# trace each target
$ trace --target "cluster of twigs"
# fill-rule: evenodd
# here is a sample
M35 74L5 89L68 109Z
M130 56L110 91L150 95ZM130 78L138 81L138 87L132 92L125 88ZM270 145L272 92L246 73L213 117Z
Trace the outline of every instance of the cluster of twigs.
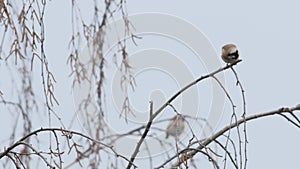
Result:
M138 132L144 131L141 135L136 147L130 159L116 151L113 146L113 141L108 144L97 140L91 137L75 131L67 130L60 128L42 128L35 131L31 132L4 150L0 155L0 159L7 157L17 166L24 165L19 157L24 156L37 155L48 166L62 168L64 156L67 153L62 150L61 142L66 142L67 144L68 153L73 151L77 154L77 158L73 162L66 166L67 168L75 163L81 164L82 159L93 156L90 151L91 148L98 147L98 151L92 153L106 152L110 152L114 154L117 159L120 158L128 163L127 168L138 167L135 163L135 158L139 152L142 145L147 137L149 131L153 126L155 117L168 106L170 106L176 111L175 107L170 104L187 89L205 79L212 77L216 74L231 68L234 65L228 65L206 75L200 77L183 88L175 94L155 112L151 109L149 120L147 124L122 135L116 135L115 140L132 134ZM193 160L196 154L201 154L206 156L215 168L220 168L220 163L218 159L227 157L235 168L241 168L241 161L239 162L238 157L242 158L238 151L242 139L238 137L238 143L235 143L233 138L228 133L235 128L237 128L247 122L258 118L275 115L280 115L296 126L300 128L300 121L295 112L300 110L300 105L290 108L286 107L268 112L255 114L250 116L242 116L242 118L232 123L206 138L198 139L195 140L195 134L190 140L187 146L176 150L175 154L171 156L155 168L163 168L169 163L171 163L173 167L187 167L192 164L195 166L200 165ZM56 151L51 150L47 152L40 150L31 144L26 142L30 137L36 137L45 132L50 132L54 136L56 144ZM74 137L86 139L89 145L86 151L82 150L83 145L76 143L79 141ZM216 152L210 144L216 143L225 152L225 157ZM14 150L21 146L29 148L28 152L18 152ZM52 154L56 160L52 163L47 160L46 155ZM101 165L97 163L90 163L90 168L96 168ZM234 152L230 150L227 145L228 140L234 148ZM220 141L222 137L226 137L225 142ZM103 141L105 138L101 138Z
M247 117L245 91L238 76L237 72L233 69L241 60L223 67L200 77L188 84L173 95L154 112L153 107L153 102L150 101L150 111L147 123L121 134L111 134L108 126L104 121L105 112L103 108L105 101L104 81L106 76L105 68L107 59L102 51L106 41L105 36L108 22L114 19L115 15L121 14L126 29L124 37L136 38L131 31L124 0L108 0L102 1L94 0L93 21L88 24L81 16L80 7L77 0L72 0L72 36L69 44L70 52L68 63L71 69L71 75L74 79L73 85L89 85L90 92L81 104L78 111L82 111L84 116L82 120L90 135L66 129L61 120L56 114L53 107L59 103L54 93L55 79L49 67L45 46L45 29L44 18L47 0L35 0L23 1L22 5L18 6L17 2L8 0L0 0L0 23L3 34L0 47L0 58L8 65L9 73L14 74L10 67L10 60L16 66L21 85L17 84L17 98L14 102L7 99L5 90L0 91L0 104L13 113L17 114L9 144L0 154L0 160L4 167L31 168L36 158L49 168L69 168L75 165L84 167L97 168L104 166L111 168L127 167L127 169L139 167L136 159L144 144L148 152L152 147L147 147L146 139L155 136L150 134L150 130L159 132L163 131L153 125L162 122L156 119L166 107L171 107L175 113L180 114L172 104L180 95L193 86L198 84L206 79L214 79L226 95L231 105L232 110L230 123L205 138L199 139L192 127L188 128L192 134L187 144L181 143L176 139L176 150L159 164L153 164L152 157L149 153L150 168L164 168L170 166L174 168L188 168L201 166L202 161L197 162L197 155L202 155L207 158L214 168L226 168L230 165L237 169L247 168L247 131L246 124L252 120L268 116L279 115L300 129L300 121L296 111L300 111L300 105L293 107L283 107L272 111L259 113ZM121 62L116 64L121 74L121 86L127 96L129 86L134 87L135 84L126 47L126 38L118 41L118 50L113 57L120 57ZM227 89L218 79L216 75L227 70L232 70L241 93L243 111L239 114L236 109L236 105ZM43 104L45 105L48 116L49 127L32 131L32 114L40 111L36 96L37 92L44 94ZM135 136L139 138L129 158L117 151L114 146L117 141L128 136ZM40 62L40 67L42 91L37 91L33 88L31 72L35 70L36 60ZM90 59L85 61L79 59L83 38L89 49ZM123 104L123 109L125 116L131 111L129 99L126 97ZM92 87L93 83L97 83L96 95L98 100L96 105L92 105L93 93ZM61 128L52 127L51 118L53 114L61 123ZM23 121L22 137L17 139L17 126L20 121ZM159 143L165 144L164 140L156 138ZM96 107L95 111L91 112L90 106ZM42 148L43 144L49 145L48 149ZM44 143L44 138L49 141ZM83 84L83 80L89 82ZM44 133L50 134L45 137ZM187 119L191 117L183 116ZM221 148L221 152L216 151ZM188 126L189 122L185 120Z
M12 82L11 88L6 90L2 90L1 95L1 102L3 107L12 113L15 119L11 136L9 141L13 142L16 135L18 126L22 125L21 131L24 135L32 131L32 118L39 109L39 105L45 105L49 116L49 125L51 125L51 115L53 113L53 106L58 104L58 101L54 94L54 89L55 79L49 67L45 50L45 29L44 18L47 1L43 0L35 1L36 0L23 1L23 2L7 0L0 0L0 29L1 33L0 56L1 61L6 63L1 65L2 70L8 73L5 78ZM39 63L41 65L39 71L41 75L41 85L40 89L33 87L32 71L36 68ZM37 100L36 92L43 93L45 99L41 102ZM25 156L21 156L20 160L24 160L28 167L30 159ZM24 146L21 152L29 152L28 146ZM26 139L26 144L30 143L30 139ZM13 94L12 98L8 99L8 95ZM15 108L15 112L11 110Z

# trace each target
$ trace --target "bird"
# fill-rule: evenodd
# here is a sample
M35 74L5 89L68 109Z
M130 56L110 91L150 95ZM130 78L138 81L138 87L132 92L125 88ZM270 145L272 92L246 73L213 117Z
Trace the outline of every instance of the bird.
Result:
M239 52L236 46L237 45L231 44L227 44L223 46L222 49L222 53L221 58L222 56L223 61L229 64L230 62L230 64L233 63L238 60L239 56Z
M177 115L174 116L169 123L166 129L166 140L169 136L170 135L176 138L176 139L183 133L185 126L185 121L182 115L177 114Z

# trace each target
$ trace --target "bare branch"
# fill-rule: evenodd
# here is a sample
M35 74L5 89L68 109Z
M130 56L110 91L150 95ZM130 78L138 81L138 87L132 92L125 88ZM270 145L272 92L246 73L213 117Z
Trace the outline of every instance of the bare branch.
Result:
M135 166L131 161L124 156L118 153L114 150L113 146L108 145L101 142L90 137L79 132L69 130L58 128L41 128L30 133L20 139L12 145L7 148L2 152L0 154L0 159L1 159L9 154L12 150L20 145L25 144L24 141L28 139L32 136L39 134L37 133L45 132L49 131L55 133L55 131L63 132L61 133L64 135L66 134L64 133L69 133L67 138L69 139L69 135L76 135L91 141L94 143L98 144L109 149L112 152L118 157L120 157L125 160L129 162L134 166ZM58 149L58 153L60 153L59 151ZM32 149L31 146L30 148Z
M237 121L237 123L233 123L225 127L213 135L206 139L201 142L200 146L198 146L199 151L208 145L226 132L233 128L238 126L244 123L252 120L261 118L274 115L281 115L281 114L293 112L299 110L299 107L297 106L295 107L283 107L276 110L271 111L262 113L255 114L244 118ZM189 159L190 158L192 158L199 152L197 151L193 151L188 154ZM171 161L172 159L176 158L177 154L173 156L167 161ZM175 165L178 166L182 163L180 162ZM162 165L161 165L162 167L165 163ZM181 151L180 153L182 153Z
M161 113L161 111L165 109L168 105L186 90L188 89L202 80L206 79L212 76L225 70L230 68L238 63L242 61L243 60L237 60L237 61L231 64L226 65L226 66L221 68L206 75L202 76L198 78L194 81L190 83L184 87L176 93L166 102L151 116L141 137L137 144L133 153L130 159L131 162L134 162L135 158L138 153L141 146L149 131L151 127L153 121L157 115ZM132 167L131 163L129 163L126 168L129 169Z

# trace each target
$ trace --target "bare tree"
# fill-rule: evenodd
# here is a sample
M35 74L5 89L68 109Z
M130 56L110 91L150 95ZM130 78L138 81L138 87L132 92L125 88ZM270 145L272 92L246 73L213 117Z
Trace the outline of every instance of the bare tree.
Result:
M247 123L256 119L278 115L300 129L300 121L299 116L300 104L293 107L283 107L249 116L247 111L245 90L234 68L243 60L239 60L203 75L195 79L179 90L164 103L154 103L150 100L149 109L149 115L147 123L140 125L121 134L112 134L109 127L103 119L108 112L104 109L105 105L105 92L104 83L107 75L105 69L108 59L103 52L103 47L106 43L106 32L108 28L108 23L116 17L121 15L125 29L125 36L130 38L120 39L117 44L118 50L113 54L116 67L121 74L120 84L126 96L124 100L121 113L127 118L128 114L132 112L128 88L135 89L135 81L126 46L129 40L136 44L135 40L140 38L133 33L134 26L128 19L125 1L119 0L93 1L93 20L89 23L82 18L80 6L76 0L71 0L72 14L72 33L69 44L70 52L66 59L71 71L70 75L74 79L72 88L76 85L87 85L89 90L88 94L80 104L78 109L83 115L83 124L89 134L67 129L64 122L55 110L55 106L59 105L59 99L55 96L56 79L49 65L45 42L46 38L45 33L45 18L46 8L50 1L44 0L15 1L9 0L0 0L1 45L0 50L1 67L9 76L7 81L11 83L11 88L3 90L0 85L0 95L1 113L11 113L15 120L13 124L7 127L13 128L9 138L9 144L5 146L0 154L1 165L5 168L30 168L34 167L69 168L80 165L84 168L140 168L136 161L138 155L144 148L149 153L149 157L146 161L150 168L197 168L204 163L197 160L204 157L213 168L247 168ZM223 91L232 108L230 122L217 131L201 139L189 122L193 120L200 124L206 120L188 116L177 110L172 102L193 86L197 85L208 79L215 81ZM149 131L160 133L166 130L157 128L155 124L161 124L172 119L157 120L158 116L168 107L177 115L183 117L185 125L191 134L185 143L176 138L174 151L166 151L158 163L153 161L150 150L152 146L147 144L147 138L153 138L160 144L163 149L170 143ZM232 71L241 95L241 105L236 105L232 95L215 75L227 71ZM130 156L124 155L116 149L115 142L129 136L139 137ZM32 127L36 116L47 116L48 126L43 126L37 130ZM91 57L84 61L79 58L81 47L86 43ZM33 86L33 73L40 73L40 86ZM54 127L53 121L60 122L60 127ZM153 104L161 105L157 110L153 110ZM93 103L94 95L97 99L97 105ZM96 92L92 87L96 83ZM237 110L236 107L242 107L242 110Z

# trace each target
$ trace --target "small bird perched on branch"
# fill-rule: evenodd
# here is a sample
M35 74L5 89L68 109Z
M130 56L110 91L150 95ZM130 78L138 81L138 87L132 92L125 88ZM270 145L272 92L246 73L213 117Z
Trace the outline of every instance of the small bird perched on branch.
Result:
M229 63L233 63L238 60L239 56L239 52L236 46L237 45L231 44L227 44L223 46L222 49L222 54L221 56L224 62Z
M170 135L174 137L177 138L183 133L185 127L185 123L184 119L181 114L180 116L179 114L177 115L176 115L172 118L167 127L166 132L166 140L169 136Z

